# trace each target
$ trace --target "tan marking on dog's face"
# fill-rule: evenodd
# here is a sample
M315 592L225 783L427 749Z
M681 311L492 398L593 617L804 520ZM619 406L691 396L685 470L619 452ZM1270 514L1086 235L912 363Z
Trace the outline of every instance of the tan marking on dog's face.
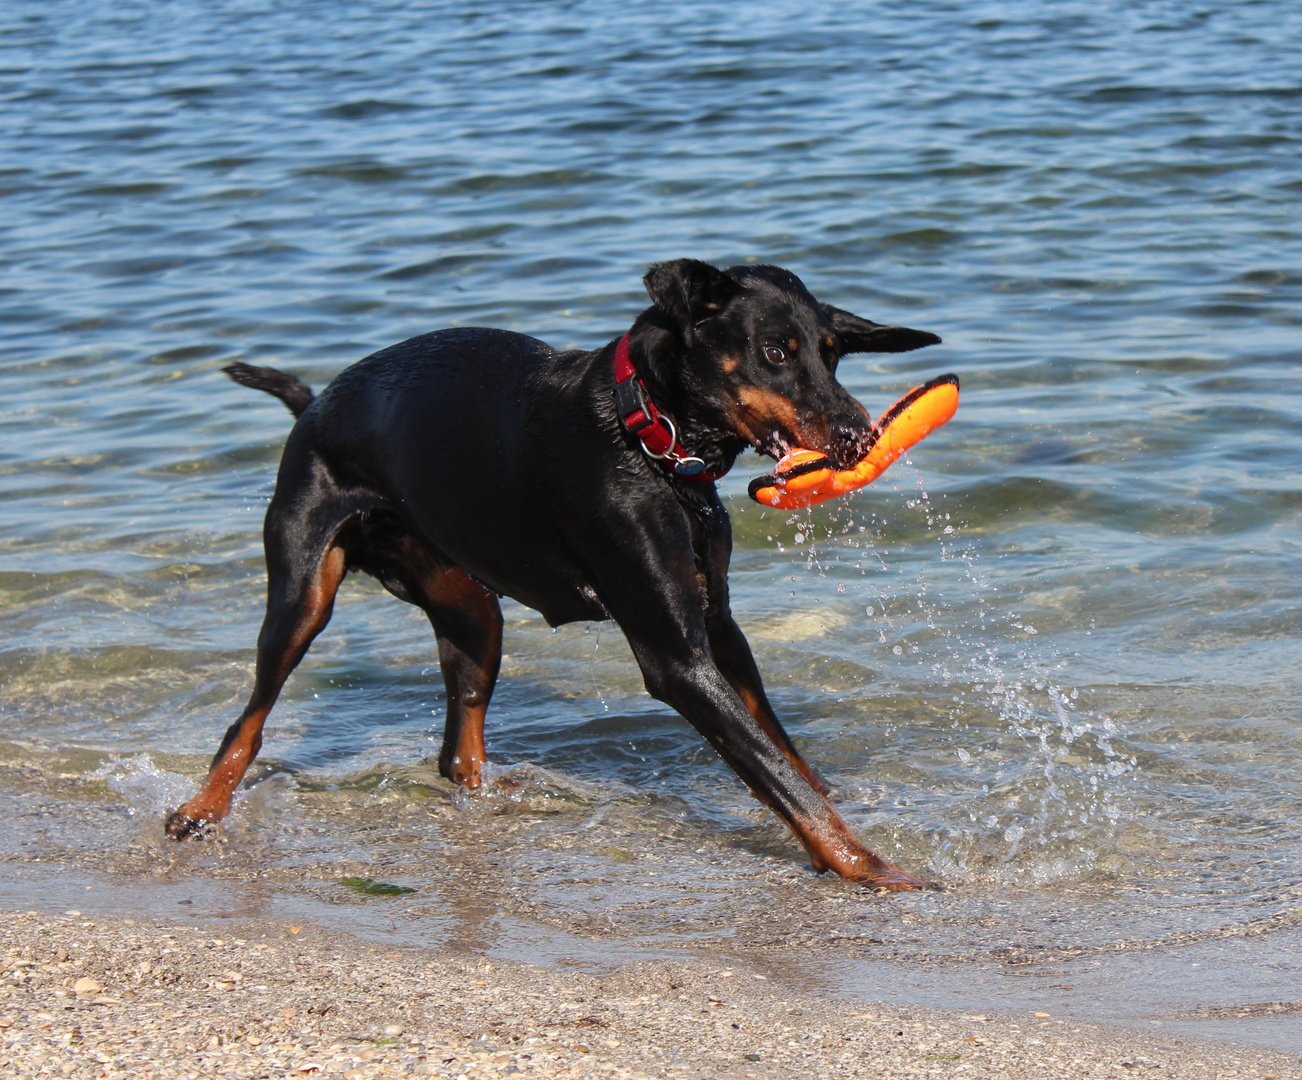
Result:
M790 399L780 393L751 386L738 388L736 402L737 408L732 421L738 433L754 446L775 430L796 444L816 449L826 445L828 433L807 431L801 423L796 407Z
M730 375L734 374L741 364L741 356L724 356L721 361L721 370L726 375Z

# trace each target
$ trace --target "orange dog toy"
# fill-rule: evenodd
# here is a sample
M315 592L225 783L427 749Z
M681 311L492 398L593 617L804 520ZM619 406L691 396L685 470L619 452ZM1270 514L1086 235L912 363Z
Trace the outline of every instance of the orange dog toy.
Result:
M753 479L747 489L751 498L762 505L790 509L804 508L853 491L870 483L909 448L952 418L958 408L959 384L957 376L947 373L909 392L878 420L876 437L865 456L852 468L836 471L823 453L806 449L795 449L783 457L772 474Z

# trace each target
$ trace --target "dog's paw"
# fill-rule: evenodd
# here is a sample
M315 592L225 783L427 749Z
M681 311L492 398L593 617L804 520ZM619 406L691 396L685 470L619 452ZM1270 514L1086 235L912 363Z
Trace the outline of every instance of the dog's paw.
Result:
M190 839L202 840L211 831L213 823L205 818L194 818L187 814L183 808L173 812L167 817L164 827L166 835L177 841L184 841Z
M480 789L483 783L483 767L486 760L480 755L468 753L440 758L440 774L461 787L473 791Z

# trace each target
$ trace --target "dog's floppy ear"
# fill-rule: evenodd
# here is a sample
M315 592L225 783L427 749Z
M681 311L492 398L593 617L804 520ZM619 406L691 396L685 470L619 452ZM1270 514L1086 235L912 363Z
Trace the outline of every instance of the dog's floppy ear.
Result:
M881 325L830 305L822 304L822 308L830 322L838 340L841 353L872 352L885 352L889 353L909 351L941 342L941 338L929 332L907 328Z
M644 285L656 308L665 315L682 331L687 342L692 343L694 325L720 312L741 287L735 279L708 263L691 259L679 259L653 265L644 277Z

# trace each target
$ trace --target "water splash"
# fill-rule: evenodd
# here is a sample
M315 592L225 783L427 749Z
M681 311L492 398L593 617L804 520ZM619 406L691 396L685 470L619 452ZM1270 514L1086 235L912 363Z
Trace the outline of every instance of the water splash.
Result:
M92 778L103 779L111 790L123 799L132 818L160 818L184 803L194 794L195 784L192 778L165 770L156 765L149 753L139 753L126 759L114 754L102 765L88 774Z
M598 621L590 666L590 676L594 692L604 712L609 712L610 708L599 684L597 677L596 667L598 652L600 648L602 631L606 623ZM591 624L589 623L585 629L585 634L591 634Z
M1027 585L992 571L979 535L965 535L963 522L930 495L918 475L916 492L902 491L894 514L846 498L819 515L803 509L787 518L807 572L834 586L837 596L860 593L856 618L869 620L879 652L862 659L896 676L891 691L917 702L921 731L909 724L911 736L929 744L913 762L930 757L933 776L923 802L931 813L916 815L912 843L928 833L931 869L942 880L965 880L979 873L1047 880L1092 870L1116 848L1118 829L1129 819L1124 778L1139 764L1116 720L1086 706L1090 690L1070 685L1067 659L1019 611L1037 600ZM938 558L920 559L920 532L935 544ZM877 697L886 687L877 681L870 692ZM877 803L860 790L866 807Z
M165 836L162 825L167 815L188 800L196 791L195 779L159 767L148 752L144 752L128 757L113 755L98 768L86 774L91 778L103 779L108 787L125 802L128 814L138 826L136 839L148 846L176 854L188 852L191 859L200 848L210 852L217 849L211 844L176 844ZM287 774L268 767L234 793L229 815L221 822L216 834L222 841L217 848L233 844L238 847L263 846L294 811L295 780Z

